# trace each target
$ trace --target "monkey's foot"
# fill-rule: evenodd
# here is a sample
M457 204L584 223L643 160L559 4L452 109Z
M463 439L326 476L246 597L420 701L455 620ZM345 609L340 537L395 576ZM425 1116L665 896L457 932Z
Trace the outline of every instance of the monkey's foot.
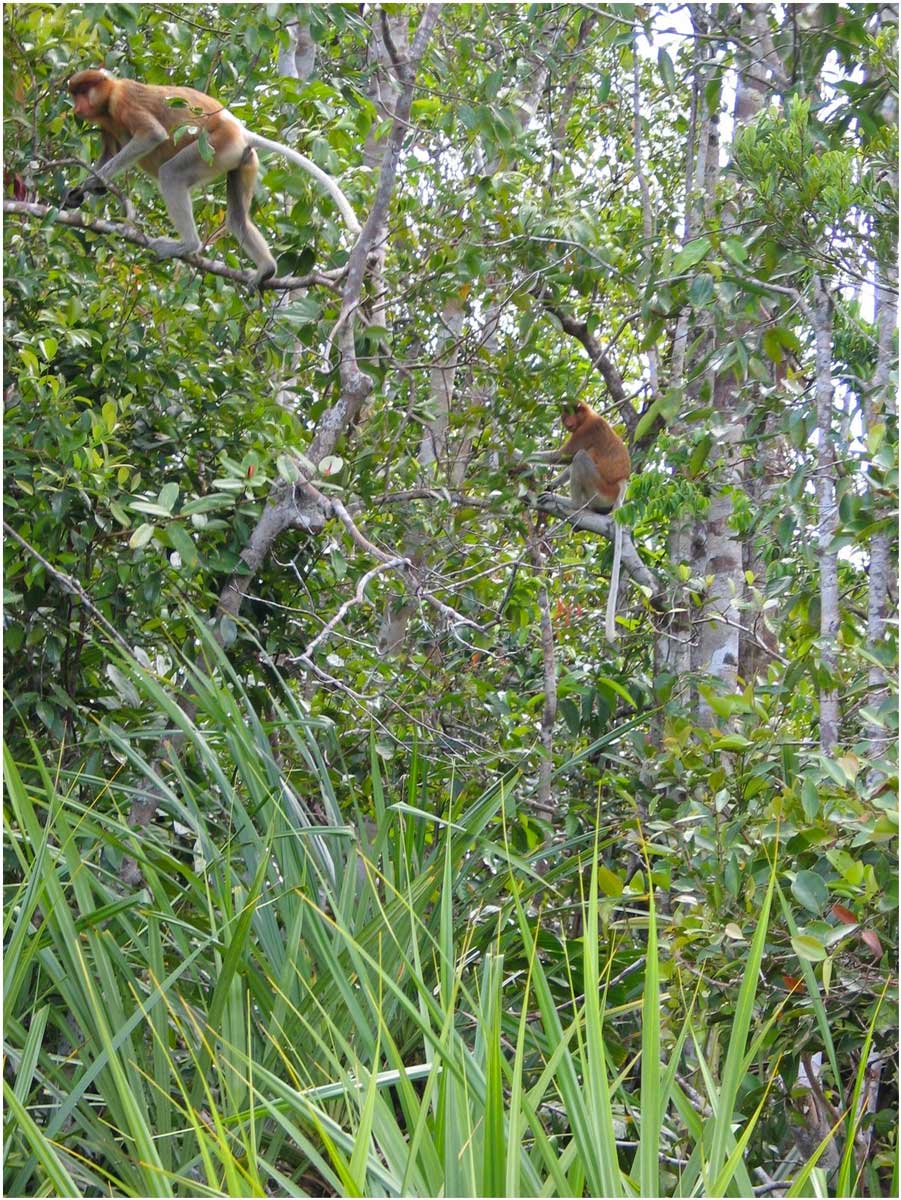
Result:
M264 283L266 282L276 274L276 264L273 260L272 264L261 268L256 272L254 282L255 287L261 290Z
M79 186L69 189L62 198L61 202L61 207L67 209L80 207L85 202L86 196L85 189Z
M195 245L188 243L164 238L150 239L149 246L159 259L165 259L190 253L196 253L200 248L199 242Z

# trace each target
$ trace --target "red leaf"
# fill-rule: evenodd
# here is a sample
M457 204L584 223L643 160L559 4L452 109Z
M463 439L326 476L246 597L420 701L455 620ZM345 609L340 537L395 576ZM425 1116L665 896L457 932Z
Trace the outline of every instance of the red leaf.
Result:
M878 937L874 931L870 930L865 930L860 933L861 939L877 959L882 957L884 952Z
M802 978L783 973L782 978L787 989L792 993L796 991L806 991L806 987Z
M832 907L832 914L841 922L848 925L855 925L857 921L853 913L841 904L835 903Z

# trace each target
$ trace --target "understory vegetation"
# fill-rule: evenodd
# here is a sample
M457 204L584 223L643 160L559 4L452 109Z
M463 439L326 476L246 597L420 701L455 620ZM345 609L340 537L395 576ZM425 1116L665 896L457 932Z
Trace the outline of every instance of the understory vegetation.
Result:
M897 1196L897 10L887 5L52 5L4 5L4 537L4 1194L14 1196ZM100 136L73 118L66 78L98 65L123 78L203 89L259 135L294 146L338 183L363 232L355 233L315 176L264 153L252 216L279 263L263 290L224 223L224 181L195 190L201 252L160 262L146 242L171 231L164 201L148 176L132 170L79 210L61 207L67 189L86 180ZM534 453L562 445L561 409L593 405L628 442L633 468L624 502L614 514L568 512ZM615 525L624 531L615 642L603 637Z

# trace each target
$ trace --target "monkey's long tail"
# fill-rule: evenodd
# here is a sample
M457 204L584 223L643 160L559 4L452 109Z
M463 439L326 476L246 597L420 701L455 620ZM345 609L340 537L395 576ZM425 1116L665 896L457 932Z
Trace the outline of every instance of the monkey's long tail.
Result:
M356 236L361 232L361 226L348 200L335 180L309 159L286 145L263 137L245 129L247 141L257 149L277 153L312 176L329 194L335 202L349 230Z
M605 634L608 641L615 641L617 636L616 623L616 612L622 549L622 526L617 523L615 527L614 540L614 555L609 587L608 599L606 613Z

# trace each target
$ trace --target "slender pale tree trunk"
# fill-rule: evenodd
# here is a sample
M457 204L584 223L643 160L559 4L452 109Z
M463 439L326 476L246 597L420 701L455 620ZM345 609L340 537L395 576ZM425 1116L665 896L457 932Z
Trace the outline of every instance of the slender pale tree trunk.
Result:
M704 559L700 574L710 580L701 614L699 634L693 648L693 665L702 673L717 679L726 692L736 690L741 649L741 611L746 589L744 570L745 547L741 536L733 527L733 493L746 491L741 449L747 425L738 403L738 387L731 374L709 374L720 452L719 488L711 497L705 526ZM758 62L739 62L733 117L733 135L761 109L768 86ZM705 216L710 216L720 174L719 152L720 142L718 113L712 112L706 125L707 136L703 167ZM750 6L742 6L739 17L742 44L753 34L754 13ZM698 715L701 725L712 725L716 717L704 698L699 696ZM709 13L700 13L695 5L692 10L698 33L706 29ZM712 312L707 315L709 349L717 335ZM743 329L737 327L727 331L729 337L739 336ZM727 214L723 226L728 226L735 219Z
M694 43L694 63L690 117L686 145L684 225L682 243L686 245L697 237L704 211L703 189L706 172L709 115L702 83L703 64L711 54L710 43L699 38ZM692 600L684 589L675 588L671 616L655 646L655 675L672 676L679 682L676 686L690 704L688 679L692 668L690 605ZM681 519L674 517L669 534L669 560L676 569L687 565L690 574L697 574L701 565L698 560L699 524L692 516ZM690 328L690 308L686 305L677 318L671 362L670 387L694 391L686 377L686 357ZM659 744L663 734L663 723L659 719L654 725L654 740ZM703 9L692 17L706 28L706 15Z
M890 262L887 267L877 267L876 282L877 365L872 384L865 406L865 416L868 436L875 437L878 426L898 408L892 382L893 371L897 370L896 336L898 316L897 294L898 274L896 262ZM893 536L889 528L874 534L870 548L867 635L868 648L875 657L883 653L889 605L889 588L892 572L898 569L892 558ZM869 707L877 713L888 697L888 677L882 665L873 664L869 672ZM883 756L888 748L888 740L884 724L872 726L871 749L873 758ZM877 495L874 504L876 517L888 517L889 505Z
M640 79L640 57L637 50L637 37L633 42L633 142L634 164L641 197L643 236L644 241L643 256L645 263L649 263L653 256L654 226L650 191L643 163ZM651 396L655 399L659 396L659 366L657 349L652 345L647 352L648 373Z
M465 306L459 296L452 296L444 302L436 338L436 344L430 376L430 400L435 414L423 431L419 454L420 469L429 477L447 465L449 456L448 431L459 357L460 340L464 324Z
M704 673L718 679L726 691L734 691L737 685L740 648L740 602L744 592L743 563L743 543L731 524L733 509L732 491L743 489L740 444L744 436L744 423L734 410L734 386L731 379L719 376L714 386L714 408L721 417L721 456L720 487L711 498L706 519L706 548L704 573L711 581L706 594L698 642L699 663ZM702 725L712 725L716 717L702 696L699 701L699 719Z
M834 684L837 664L837 638L839 619L837 554L833 547L838 526L838 511L836 499L836 468L833 432L832 335L832 303L826 284L819 274L814 277L812 314L815 338L816 400L818 439L816 496L818 512L817 544L820 566L820 650L821 666L827 677L820 685L820 745L824 753L832 754L838 742L840 713L838 692Z
M377 138L376 133L381 124L393 118L401 87L394 58L404 61L409 53L408 30L408 15L400 11L379 10L373 10L372 33L367 51L370 71L366 93L377 109L381 121L370 131L363 149L363 162L374 171L379 170L386 148L385 137ZM370 288L372 299L368 323L380 327L387 326L387 291L384 274L388 243L387 216L384 224L376 233L369 262Z
M289 22L287 28L291 41L279 54L277 69L280 76L307 81L312 77L316 60L316 45L310 33L308 24L298 19Z

